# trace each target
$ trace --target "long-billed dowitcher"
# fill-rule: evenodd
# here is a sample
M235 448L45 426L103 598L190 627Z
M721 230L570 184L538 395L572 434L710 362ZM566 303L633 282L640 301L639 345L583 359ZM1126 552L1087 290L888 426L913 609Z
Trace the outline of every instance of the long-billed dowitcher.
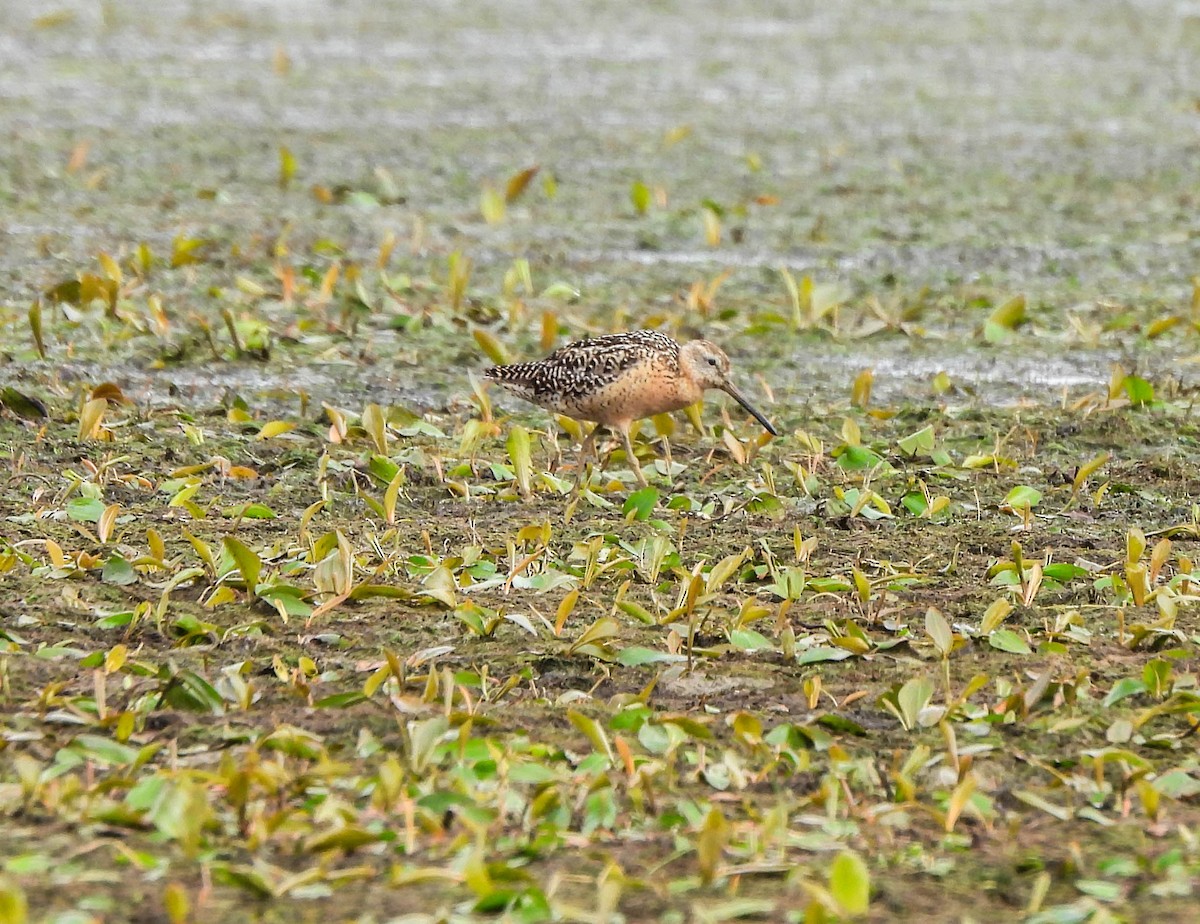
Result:
M657 330L638 330L579 341L563 346L541 360L491 367L482 374L520 397L557 413L598 424L585 440L578 460L581 478L587 456L595 450L596 431L602 426L617 433L639 484L647 484L630 442L630 424L635 420L684 408L699 401L706 389L717 388L729 394L773 436L778 432L730 380L730 360L720 348L707 340L693 340L682 345Z

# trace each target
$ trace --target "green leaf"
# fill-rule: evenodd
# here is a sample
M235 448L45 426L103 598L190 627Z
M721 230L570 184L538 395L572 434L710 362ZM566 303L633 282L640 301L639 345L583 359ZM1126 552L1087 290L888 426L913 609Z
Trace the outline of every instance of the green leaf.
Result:
M931 606L927 611L925 621L926 631L942 658L948 657L953 647L953 633L947 621L941 612Z
M261 503L250 503L241 508L238 514L241 518L248 519L274 519L278 516L272 509Z
M1019 485L1010 490L1004 500L1004 504L1016 510L1031 509L1039 503L1043 494L1035 488L1025 485Z
M279 147L279 184L280 188L285 189L289 186L296 173L297 167L297 162L291 151L285 146Z
M897 694L897 703L905 722L906 728L912 729L917 726L920 713L929 703L934 691L934 684L924 676L908 679L900 688Z
M631 646L620 651L617 656L617 662L628 667L642 666L653 663L675 663L686 661L686 656L637 646Z
M1147 684L1140 678L1123 678L1115 683L1102 702L1103 707L1109 707L1126 698L1147 692Z
M1062 582L1071 580L1078 577L1086 577L1089 573L1086 569L1071 563L1057 562L1044 566L1043 575L1048 578Z
M931 424L924 428L898 440L898 445L908 456L915 456L918 452L928 454L934 449L934 431Z
M1010 653L1026 655L1031 654L1031 649L1024 639L1013 630L1001 628L996 630L989 635L988 640L991 647Z
M100 500L94 498L76 497L69 501L66 507L66 512L69 518L78 522L98 522L105 509L105 504Z
M654 510L660 498L658 490L650 486L638 490L629 495L623 506L622 511L626 516L627 521L631 518L640 521L646 520Z
M129 562L119 554L113 553L106 562L101 573L101 578L104 583L123 586L135 583L137 579L137 573Z
M842 648L818 646L803 651L797 658L797 664L801 666L814 663L843 660L851 657L852 653L848 650Z
M529 433L524 427L514 426L507 439L507 451L514 468L516 481L520 492L523 497L527 497L531 490L531 475L532 471L531 448Z
M1200 781L1183 770L1177 769L1166 772L1152 782L1153 788L1164 795L1176 799L1191 798L1200 794Z
M162 693L162 702L175 708L200 713L206 713L219 716L224 714L224 703L219 693L203 678L194 672L185 670L173 676L164 687Z
M284 584L274 584L259 588L258 596L265 601L277 606L281 605L286 613L290 616L309 616L314 608L304 598L307 592L297 586Z
M597 752L605 755L609 761L613 761L613 752L606 733L599 723L590 717L576 710L568 710L568 718L571 723L588 738Z
M250 549L236 537L228 536L223 539L223 546L234 562L242 577L248 592L254 593L262 568L262 563L258 555Z
M76 737L69 747L86 758L107 766L126 766L135 763L139 753L137 749L102 736L85 734Z
M760 633L750 629L741 628L732 630L729 634L729 640L732 646L742 651L763 650L771 651L775 649L775 645L770 640Z
M833 454L839 467L845 471L858 471L873 468L883 462L883 458L871 450L861 445L857 446L846 445L834 450Z
M865 861L854 851L844 851L835 858L830 866L829 891L845 913L854 916L865 914L869 910L870 890L870 876Z
M1146 380L1135 375L1127 375L1122 382L1122 386L1133 405L1142 406L1153 402L1155 395L1153 386Z
M1122 893L1122 888L1119 883L1102 880L1087 880L1081 879L1074 882L1076 889L1085 894L1106 902L1115 902L1121 899Z
M985 323L984 332L985 339L989 342L996 343L1002 342L1008 339L1012 331L1027 320L1025 295L1018 295L1003 303L994 310Z
M630 191L630 199L636 211L640 214L645 214L651 203L651 191L642 181L637 181L632 184Z

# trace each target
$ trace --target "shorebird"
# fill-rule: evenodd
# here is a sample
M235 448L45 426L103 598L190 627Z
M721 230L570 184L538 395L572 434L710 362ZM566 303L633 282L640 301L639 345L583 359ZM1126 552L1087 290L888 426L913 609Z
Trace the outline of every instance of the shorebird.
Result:
M541 360L490 367L482 374L520 397L556 413L598 424L585 440L578 460L581 482L588 453L594 453L597 429L604 427L620 435L627 458L640 486L648 485L631 446L630 425L634 420L681 409L699 401L706 389L717 388L729 394L773 436L778 434L773 426L730 381L730 359L717 345L702 339L681 344L657 330L638 330L579 341L563 346Z

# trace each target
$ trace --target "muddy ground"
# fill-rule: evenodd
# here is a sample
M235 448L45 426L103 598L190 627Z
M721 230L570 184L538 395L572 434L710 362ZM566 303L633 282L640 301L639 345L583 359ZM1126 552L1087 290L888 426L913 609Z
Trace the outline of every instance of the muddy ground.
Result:
M288 3L0 4L0 769L0 921L1192 920L1197 876L1196 453L1200 246L1197 199L1200 15L1186 3L1001 4L452 4ZM578 497L572 424L475 383L489 361L533 357L572 338L640 326L716 340L782 435L772 441L725 398L642 426L636 447L653 485L639 492L619 448Z

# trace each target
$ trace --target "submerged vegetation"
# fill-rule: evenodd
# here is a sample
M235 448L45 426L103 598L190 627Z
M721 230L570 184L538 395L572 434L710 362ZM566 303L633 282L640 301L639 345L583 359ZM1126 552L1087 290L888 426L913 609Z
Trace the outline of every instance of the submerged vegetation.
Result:
M53 123L20 136L0 186L11 219L0 267L0 921L470 921L1189 920L1200 866L1200 695L1196 671L1200 585L1194 357L1200 350L1200 299L1186 181L1167 169L1130 179L1080 137L1090 170L1069 159L1027 179L1021 200L993 161L908 149L899 165L848 126L857 160L826 138L809 198L796 195L795 138L766 104L757 148L728 153L729 132L705 116L628 128L617 167L585 176L575 142L552 132L538 157L471 151L480 129L444 117L416 150L382 152L326 98L329 138L292 132L266 147L202 131L216 116L204 107L157 135ZM485 389L478 369L540 354L573 338L642 326L718 341L782 435L772 440L726 399L642 423L634 444L650 483L640 488L619 448L581 494L572 493L578 425ZM248 70L282 95L329 90L280 46ZM64 69L85 24L67 12L28 22L29 41ZM163 27L210 41L261 36L264 24L229 11ZM414 113L473 89L494 60L404 99ZM118 49L137 27L111 8L100 32ZM1028 231L1039 202L1060 208L1046 236ZM291 38L307 52L317 25L300 15ZM1102 216L1112 240L1080 238ZM1087 113L1109 112L1101 81ZM1148 232L1142 206L1173 227ZM119 89L143 90L136 67ZM970 207L997 224L972 228ZM102 54L78 66L106 73Z

